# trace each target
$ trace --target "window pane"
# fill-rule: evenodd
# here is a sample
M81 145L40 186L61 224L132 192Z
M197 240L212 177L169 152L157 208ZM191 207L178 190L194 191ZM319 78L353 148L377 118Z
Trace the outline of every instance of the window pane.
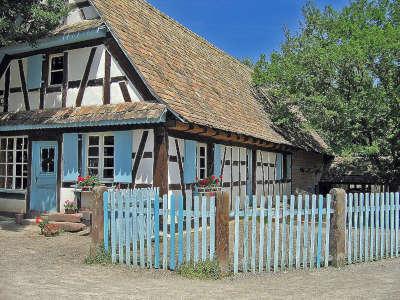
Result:
M41 154L42 160L46 160L48 158L49 154L49 152L47 148L43 148L45 149L42 149L42 153Z
M0 188L5 188L5 177L0 177Z
M6 161L6 151L0 151L0 161L1 163L5 163Z
M113 167L114 165L114 159L112 158L105 158L104 161L104 167Z
M108 179L113 178L113 169L105 169L103 172L103 177Z
M27 160L27 151L24 151L23 154L23 160L26 164Z
M18 177L17 177L15 181L15 188L17 189L21 189L22 187L22 178Z
M91 168L97 168L99 164L99 159L97 158L89 158L88 163L88 167Z
M99 137L97 136L89 136L89 145L99 145Z
M0 164L0 176L5 176L6 174L6 165L4 164Z
M7 161L8 163L12 163L13 161L13 152L11 151L7 151Z
M22 176L22 165L21 164L17 164L16 167L16 176Z
M17 163L21 163L22 161L22 151L16 151L16 161Z
M8 164L7 167L7 176L12 176L13 174L13 164Z
M23 147L23 138L17 138L16 147L17 150L21 150Z
M204 179L205 177L205 171L206 170L202 169L200 171L200 179Z
M99 148L97 147L89 147L89 156L99 156Z
M205 166L205 158L200 158L200 168L204 168Z
M12 189L13 187L12 185L13 181L12 177L7 177L6 182L6 188L8 189Z
M24 149L27 149L28 147L28 142L27 138L24 138Z
M5 150L6 148L7 143L7 139L3 138L2 137L0 144L0 146L1 150Z
M52 72L51 75L50 85L53 85L62 84L63 80L63 71L58 71L56 72Z
M98 174L98 169L96 168L89 168L88 170L88 174L92 176L97 176Z
M53 57L51 60L51 68L52 72L54 70L58 70L63 69L63 56L56 56L58 57Z
M23 187L21 188L26 189L27 185L27 179L24 178L23 181Z
M104 145L114 145L114 137L112 136L105 136L104 139Z
M104 156L114 156L114 148L112 147L105 147L104 150Z
M13 150L14 140L13 138L8 138L8 142L7 147L8 150Z

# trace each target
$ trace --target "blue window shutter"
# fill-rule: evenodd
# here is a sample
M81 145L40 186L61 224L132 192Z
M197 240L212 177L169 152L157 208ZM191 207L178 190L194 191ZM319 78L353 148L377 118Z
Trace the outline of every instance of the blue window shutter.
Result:
M132 136L133 135L131 131L120 131L114 133L114 182L123 183L131 183L132 181Z
M28 65L27 88L30 89L36 89L41 87L42 77L42 65L43 57L40 53L39 55L36 55L28 57Z
M79 174L78 169L78 134L74 133L64 133L63 136L63 182L72 182L76 181Z
M221 145L217 144L214 144L214 174L212 175L218 176L216 177L220 176L221 170Z
M184 183L187 184L193 183L195 182L196 174L196 154L197 142L195 141L189 140L185 140L184 143L185 147L184 152Z
M276 163L276 180L282 180L282 167L283 157L281 153L279 153L277 154Z
M287 155L287 178L290 179L291 179L292 163L292 155Z
M87 176L87 159L88 151L87 147L88 141L88 136L85 134L83 134L82 137L82 166L81 175L83 176Z

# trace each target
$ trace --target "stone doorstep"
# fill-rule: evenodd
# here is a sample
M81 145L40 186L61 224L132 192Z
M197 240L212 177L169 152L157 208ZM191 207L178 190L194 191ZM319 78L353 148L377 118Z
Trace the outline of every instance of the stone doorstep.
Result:
M86 229L86 225L81 223L67 222L49 222L52 224L57 224L60 228L62 230L68 232L78 232L83 230Z
M54 213L53 213L48 214L48 218L49 222L62 222L77 223L81 223L82 218L82 214L81 213L73 214Z

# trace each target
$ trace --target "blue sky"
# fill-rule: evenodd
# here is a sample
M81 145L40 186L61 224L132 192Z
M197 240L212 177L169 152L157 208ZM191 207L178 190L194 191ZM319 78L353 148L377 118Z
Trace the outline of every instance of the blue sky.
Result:
M278 50L280 45L284 38L283 31L284 25L291 30L296 30L299 26L302 16L301 11L302 6L308 1L304 0L224 0L147 0L152 4L165 13L198 34L204 37L213 44L239 59L246 57L256 60L261 53L269 54L274 50ZM336 8L340 8L346 5L350 0L314 0L315 4L321 7L329 4Z

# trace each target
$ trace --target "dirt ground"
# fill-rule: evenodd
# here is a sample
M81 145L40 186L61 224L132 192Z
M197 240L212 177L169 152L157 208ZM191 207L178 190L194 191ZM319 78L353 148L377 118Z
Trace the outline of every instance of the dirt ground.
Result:
M400 273L400 259L365 264L353 265L340 270L329 268L311 272L298 271L288 273L255 275L244 274L218 281L207 281L187 280L172 272L131 269L119 266L88 266L83 264L83 260L88 250L89 238L83 234L63 234L54 238L45 238L39 235L37 226L15 226L12 221L0 220L0 299L61 299L69 298L74 299L143 299L182 298L186 299L197 298L223 298L227 299L262 298L308 298L326 299L361 298L399 299L400 291L399 277Z

